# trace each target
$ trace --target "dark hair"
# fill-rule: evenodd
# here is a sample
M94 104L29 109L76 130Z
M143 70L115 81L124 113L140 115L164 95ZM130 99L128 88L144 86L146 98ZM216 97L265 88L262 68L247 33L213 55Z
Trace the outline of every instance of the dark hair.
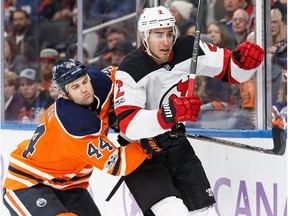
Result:
M109 27L106 31L105 35L107 38L110 34L115 33L123 34L126 38L127 34L128 33L124 30L123 29L123 28L118 27L114 26Z
M212 24L217 26L219 30L221 37L222 40L221 40L220 44L216 44L218 47L223 48L228 48L232 45L233 45L234 42L230 35L228 28L226 25L218 21L214 21L216 22L212 22L207 26L207 30L209 26L212 25Z
M185 21L180 27L180 34L182 35L186 35L187 30L191 27L194 26L196 26L196 22L194 18L190 18L186 20Z
M15 9L17 10L13 11L13 13L11 17L12 17L12 20L14 18L14 14L17 12L24 13L25 16L28 20L30 18L28 12L26 10L20 9Z
M78 46L75 44L71 44L67 49L65 53L66 54L65 57L68 58L74 58L74 57L77 53ZM83 46L83 55L88 57L89 56L87 51Z
M12 59L18 55L20 54L19 47L18 49L17 45L12 37L6 37L5 40L7 43L10 49L10 51L11 59Z

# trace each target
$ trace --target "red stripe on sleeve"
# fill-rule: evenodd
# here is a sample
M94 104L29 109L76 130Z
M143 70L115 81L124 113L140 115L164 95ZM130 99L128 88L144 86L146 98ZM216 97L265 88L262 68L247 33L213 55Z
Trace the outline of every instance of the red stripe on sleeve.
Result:
M137 113L141 110L141 108L136 106L120 106L122 107L117 107L115 110L115 112L117 116L122 113L125 112L133 110L135 110L132 112L124 118L122 119L120 119L119 126L120 130L125 134L128 126Z

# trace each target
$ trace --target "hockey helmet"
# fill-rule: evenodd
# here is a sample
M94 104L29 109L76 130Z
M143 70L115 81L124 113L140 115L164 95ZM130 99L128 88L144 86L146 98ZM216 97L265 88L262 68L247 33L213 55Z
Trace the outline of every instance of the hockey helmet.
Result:
M66 85L70 83L87 74L87 67L78 61L70 58L59 62L53 67L52 72L53 76L52 81L54 86L58 89L64 91L67 95L68 91L67 93Z
M168 9L163 6L157 6L159 7L145 8L143 9L139 19L138 22L138 30L140 34L144 34L144 40L147 44L147 39L149 36L149 32L151 29L162 28L173 27L173 31L175 35L175 37L174 42L175 42L178 32L178 30L175 23L175 19L174 17Z

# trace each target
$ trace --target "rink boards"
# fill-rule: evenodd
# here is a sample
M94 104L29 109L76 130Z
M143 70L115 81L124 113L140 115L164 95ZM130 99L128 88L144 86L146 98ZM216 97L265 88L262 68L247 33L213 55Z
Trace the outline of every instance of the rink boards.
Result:
M231 147L214 143L191 139L190 141L197 154L201 160L210 181L213 192L217 202L215 206L221 216L241 215L262 216L270 215L279 216L287 216L287 181L288 177L287 170L287 151L283 156L271 155L253 151ZM89 190L101 212L103 216L141 216L142 214L125 184L122 184L119 189L109 202L104 201L107 197L119 178L107 175L95 169L90 181L90 186ZM270 131L250 131L198 130L188 130L189 133L200 133L205 135L242 143L247 145L258 146L266 148L272 148L273 144ZM33 133L34 127L12 127L6 126L1 132L1 183L5 177L8 164L9 155L18 143L24 139L30 138ZM0 215L7 216L9 215L3 206L1 199ZM111 132L108 137L115 142L117 134Z

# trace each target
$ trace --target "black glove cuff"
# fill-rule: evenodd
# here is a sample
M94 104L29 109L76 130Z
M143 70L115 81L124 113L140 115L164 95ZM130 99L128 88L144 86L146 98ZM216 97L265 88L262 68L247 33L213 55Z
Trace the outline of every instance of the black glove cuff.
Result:
M180 133L185 134L186 132L186 128L184 124L179 122L178 123L174 125L171 129L172 132L176 133Z
M172 101L170 99L169 101L162 104L161 111L162 119L163 117L164 121L168 123L176 121L175 120L176 110L174 105Z
M232 51L233 59L238 62L240 62L241 57L240 52L240 50L234 50L236 51Z

